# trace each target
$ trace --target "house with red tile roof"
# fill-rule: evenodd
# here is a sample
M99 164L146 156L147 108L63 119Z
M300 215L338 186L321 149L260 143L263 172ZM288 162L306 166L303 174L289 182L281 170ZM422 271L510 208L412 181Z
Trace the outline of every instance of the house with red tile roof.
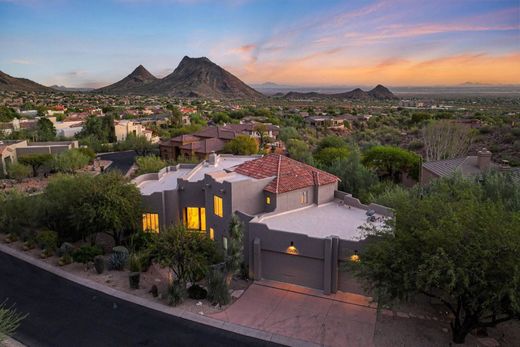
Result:
M192 159L205 160L213 152L218 153L222 152L226 143L230 141L239 135L245 134L256 139L261 138L257 128L259 124L253 123L245 124L231 124L223 126L211 126L194 133L186 135L182 135L160 142L160 154L162 159L167 160L177 160L179 156ZM266 124L264 137L275 140L280 132L277 126Z
M187 229L205 233L213 240L226 249L229 235L228 231L233 215L238 215L244 226L244 258L252 278L276 280L321 289L328 293L350 286L350 280L339 276L338 272L342 261L362 247L364 233L360 228L364 226L381 224L391 213L386 207L375 205L364 205L347 193L338 191L339 177L279 154L271 154L264 156L238 156L212 153L199 164L181 164L165 168L157 173L143 174L132 181L140 188L143 204L143 230L159 232L169 225L183 224ZM191 135L182 135L178 140L187 142L182 146L201 146L201 141L195 141ZM209 137L208 141L218 139Z

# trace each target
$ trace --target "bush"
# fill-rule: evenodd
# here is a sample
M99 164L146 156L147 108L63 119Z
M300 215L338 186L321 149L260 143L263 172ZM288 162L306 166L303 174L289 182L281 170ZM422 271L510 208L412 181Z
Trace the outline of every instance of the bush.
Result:
M31 175L32 171L32 170L29 166L18 163L11 163L7 168L7 173L9 177L18 181L22 181L25 178L29 177Z
M89 162L92 162L96 157L96 153L91 149L87 147L80 147L82 148L78 148L77 151L89 158Z
M58 246L58 236L56 232L54 231L49 230L46 230L42 231L36 235L36 242L39 248L43 249L41 250L46 250L50 254L54 252L57 248Z
M105 268L105 259L102 255L98 255L94 257L94 266L98 274L102 274L104 272Z
M155 173L167 166L168 164L167 162L156 156L142 156L135 159L137 166L138 166L137 175L141 175L147 173Z
M99 246L95 245L94 246L88 245L83 245L73 253L72 257L75 262L86 264L93 261L96 256L104 254L103 253L103 251Z
M187 292L184 283L178 281L174 281L172 285L169 285L167 297L168 295L168 304L171 305L176 306L184 301L187 295Z
M129 255L128 249L122 246L117 246L113 248L113 252L110 257L109 260L109 268L112 270L119 270L117 271L123 270L126 265L128 261Z
M201 285L194 284L188 288L188 294L189 298L197 300L202 300L206 298L207 296L207 290L200 286Z
M69 254L65 254L59 258L58 265L61 266L67 265L72 263L73 261L72 256Z
M60 172L67 173L74 173L78 170L84 167L89 163L90 159L87 155L83 154L79 149L71 149L55 156L53 160L52 165L53 170Z
M228 287L226 283L224 274L218 270L214 270L209 272L207 279L208 287L208 292L207 296L210 301L214 304L224 305L228 304L231 300Z
M69 255L71 256L74 250L74 246L71 244L67 242L64 242L60 247L58 250L58 255L61 257L65 255Z

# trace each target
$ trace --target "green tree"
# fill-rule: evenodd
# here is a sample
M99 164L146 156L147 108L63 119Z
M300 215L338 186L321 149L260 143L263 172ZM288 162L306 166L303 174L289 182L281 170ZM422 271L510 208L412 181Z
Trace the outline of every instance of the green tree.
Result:
M1 105L3 106L0 106L0 122L9 122L18 117L18 114L12 108L5 106Z
M74 241L101 233L106 234L113 238L116 245L120 245L125 238L139 229L141 220L141 197L138 188L120 174L112 172L97 176L85 175L59 175L51 179L42 196L46 202L45 207L45 224L49 229L57 231L61 239Z
M43 166L50 163L53 157L49 154L41 153L34 153L36 154L31 154L25 155L19 158L18 159L19 163L30 166L32 169L33 173L33 177L37 177L38 175L38 169Z
M314 156L315 160L323 167L328 167L332 166L335 161L348 159L350 151L347 147L328 147L320 150Z
M223 112L217 112L212 115L212 120L215 124L219 124L230 123L232 120L230 116L227 113Z
M152 248L155 259L163 266L169 267L175 275L176 279L185 288L187 282L197 277L201 274L206 274L212 261L217 257L217 252L215 244L206 234L188 231L184 226L179 225L162 231L157 236L154 241Z
M182 119L183 115L178 107L174 105L170 104L167 107L167 109L171 111L171 115L170 120L172 125L176 127L178 127L182 126Z
M297 129L293 127L284 127L280 129L279 138L285 143L286 143L291 139L301 139L301 137Z
M53 124L49 119L45 118L40 118L37 123L36 131L36 135L39 141L50 141L55 140L56 136L56 130Z
M338 188L343 191L351 193L354 197L359 198L362 202L367 202L372 188L378 184L378 178L376 174L361 163L361 155L358 149L354 149L347 158L341 158L334 161L331 165L324 168L327 171L335 175L341 179Z
M0 232L13 233L20 234L25 228L32 228L36 226L40 223L40 213L42 212L40 196L28 196L27 194L12 190L14 191L2 192L0 190Z
M396 183L400 182L403 173L406 173L416 180L418 179L421 161L421 157L414 153L397 147L389 146L374 146L364 152L363 163L366 166L375 170L380 177L390 179Z
M253 138L246 135L238 135L224 146L224 152L233 154L238 155L249 155L258 153L258 149L259 149L257 141Z
M152 143L144 136L138 136L130 133L124 141L117 144L116 149L121 150L134 150L138 155L142 156L146 155L152 151L154 147Z
M296 139L289 139L286 144L286 148L290 158L312 165L314 165L314 161L308 144L304 141Z
M168 163L159 157L155 156L140 156L135 159L137 167L138 167L137 174L140 175L147 173L155 173L159 171L168 165Z
M475 328L493 327L502 322L520 317L520 214L519 210L511 210L504 196L489 196L483 186L477 181L467 180L459 176L436 180L425 189L417 188L408 193L405 199L395 202L395 218L387 224L387 228L373 232L372 240L361 255L361 262L356 266L358 275L378 297L381 302L393 300L407 300L419 295L436 298L454 315L451 322L452 338L455 343L463 343L467 334ZM518 181L514 189L518 193Z

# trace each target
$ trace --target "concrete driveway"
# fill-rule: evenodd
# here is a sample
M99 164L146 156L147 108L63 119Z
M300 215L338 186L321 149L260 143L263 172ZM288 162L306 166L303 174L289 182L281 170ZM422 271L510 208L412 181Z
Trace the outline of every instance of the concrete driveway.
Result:
M365 347L374 345L373 341L376 319L376 309L370 305L366 297L344 293L340 293L329 296L324 296L318 291L300 287L270 282L266 283L259 282L251 285L241 297L225 311L212 315L212 317L238 324L326 346L360 346Z

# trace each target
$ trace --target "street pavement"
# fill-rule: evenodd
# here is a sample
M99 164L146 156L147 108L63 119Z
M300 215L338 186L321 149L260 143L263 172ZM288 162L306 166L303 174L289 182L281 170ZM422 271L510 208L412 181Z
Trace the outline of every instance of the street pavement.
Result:
M51 346L55 347L66 346L86 346L90 347L101 346L277 346L276 344L237 334L173 316L121 300L82 286L0 252L0 303L7 299L7 306L14 305L19 312L28 314L14 336L18 340L29 346Z

